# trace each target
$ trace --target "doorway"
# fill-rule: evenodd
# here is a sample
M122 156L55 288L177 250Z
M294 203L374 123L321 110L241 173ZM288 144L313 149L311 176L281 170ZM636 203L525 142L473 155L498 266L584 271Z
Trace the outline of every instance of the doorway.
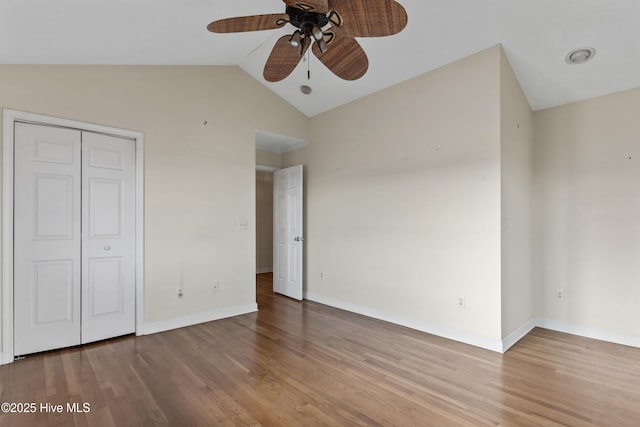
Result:
M279 272L274 279L274 291L281 293L296 299L302 299L302 250L304 238L302 234L302 167L294 171L291 167L281 171L283 153L303 148L310 143L306 140L259 130L255 135L256 157L256 274ZM279 224L274 223L278 216L283 221ZM278 185L274 182L279 173Z
M5 110L3 144L3 232L3 363L9 363L18 355L85 343L142 330L143 308L143 276L142 265L143 137L141 133L9 110Z

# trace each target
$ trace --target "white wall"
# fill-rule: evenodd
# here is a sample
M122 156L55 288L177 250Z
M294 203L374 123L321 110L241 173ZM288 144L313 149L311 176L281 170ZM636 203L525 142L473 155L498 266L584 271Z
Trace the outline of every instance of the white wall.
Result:
M555 328L625 343L640 346L640 108L640 89L636 89L537 112L534 116L535 136L535 152L534 165L536 188L535 284L539 291L537 295L537 312L544 324ZM566 299L560 303L554 299L555 289L564 289Z
M208 312L255 305L255 297L255 129L267 129L301 138L307 138L307 118L236 67L181 66L33 66L0 65L0 107L141 131L145 133L145 316L147 322L162 322ZM237 225L240 218L248 219L249 231L239 231ZM184 299L177 299L176 287L184 286ZM220 292L212 293L213 281L220 281Z
M500 239L500 46L490 49L318 116L311 118L310 145L304 149L283 154L283 165L305 164L306 204L306 292L310 298L494 349L501 338ZM458 296L466 297L466 309L457 308Z
M501 180L502 248L501 252L502 262L502 339L516 332L515 340L520 338L522 333L528 332L533 324L535 315L532 276L532 200L533 134L533 113L506 56L501 51ZM517 333L524 326L525 330Z

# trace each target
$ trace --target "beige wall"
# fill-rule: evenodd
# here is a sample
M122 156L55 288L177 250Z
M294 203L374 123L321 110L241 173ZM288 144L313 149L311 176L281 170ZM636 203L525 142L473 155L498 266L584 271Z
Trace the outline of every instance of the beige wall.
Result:
M272 129L277 132L302 138L307 138L307 118L236 67L192 66L24 66L0 65L0 107L141 131L145 133L145 316L147 321L161 321L203 312L255 303L255 156L254 129ZM238 219L248 219L249 231L238 231ZM176 287L184 286L184 299L176 299ZM220 281L220 293L212 293L213 281Z
M580 332L595 331L593 335L613 339L617 336L624 336L626 340L640 346L640 119L640 88L594 99L536 112L534 116L535 134L536 227L535 252L535 283L538 290L537 313L552 326ZM554 300L555 289L565 290L565 300L561 302Z
M531 218L532 200L533 132L533 114L517 79L505 55L501 52L501 204L502 226L501 234L502 244L502 338L506 338L528 322L532 322L535 316L532 277L532 222Z
M273 272L273 259L273 172L265 171L256 171L256 270L258 273Z
M261 150L256 150L256 165L268 166L271 167L280 168L282 164L282 155L279 153L275 153L267 151Z
M283 154L283 166L305 164L306 218L305 289L310 298L492 348L501 339L500 273L500 48L496 46L475 55L315 117L311 119L310 145L304 149ZM458 296L466 297L466 309L457 308Z

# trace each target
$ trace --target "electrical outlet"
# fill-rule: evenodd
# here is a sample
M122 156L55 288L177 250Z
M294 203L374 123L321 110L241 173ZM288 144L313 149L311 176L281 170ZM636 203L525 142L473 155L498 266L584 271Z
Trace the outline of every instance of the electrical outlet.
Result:
M465 298L463 297L458 297L457 300L457 307L460 308L464 308L466 307Z
M220 285L218 281L217 281L213 283L213 292L219 292L220 290Z
M323 279L325 278L325 273L323 272L320 273L320 278Z
M242 218L238 220L238 230L245 231L249 230L248 229L248 220L243 218Z
M564 301L565 296L564 294L564 290L562 289L556 289L555 292L555 300L559 302Z
M184 294L183 288L179 287L178 289L177 287L177 297L179 298L183 298Z

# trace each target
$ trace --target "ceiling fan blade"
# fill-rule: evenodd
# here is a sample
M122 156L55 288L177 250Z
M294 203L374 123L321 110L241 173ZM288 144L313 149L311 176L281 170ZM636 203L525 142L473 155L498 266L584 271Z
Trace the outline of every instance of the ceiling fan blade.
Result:
M263 73L265 80L272 82L277 82L287 77L296 67L308 49L309 44L305 43L301 54L288 42L292 35L284 35L278 39L265 65Z
M286 14L280 13L282 14L268 14L230 18L218 20L212 22L206 27L210 32L219 33L227 33L253 31L267 30L279 28L286 24L288 22L289 16Z
M320 13L325 13L329 11L328 0L282 0L289 6L290 6L305 10L309 10Z
M329 9L337 12L342 19L342 24L340 28L345 36L356 37L375 37L393 35L403 30L407 24L408 19L406 11L402 5L394 0L328 0L329 4Z
M368 58L365 52L356 40L352 37L345 36L341 33L336 35L332 41L327 47L326 51L322 52L317 42L313 44L312 50L315 56L331 71L339 77L345 80L357 80L367 72L369 63Z

